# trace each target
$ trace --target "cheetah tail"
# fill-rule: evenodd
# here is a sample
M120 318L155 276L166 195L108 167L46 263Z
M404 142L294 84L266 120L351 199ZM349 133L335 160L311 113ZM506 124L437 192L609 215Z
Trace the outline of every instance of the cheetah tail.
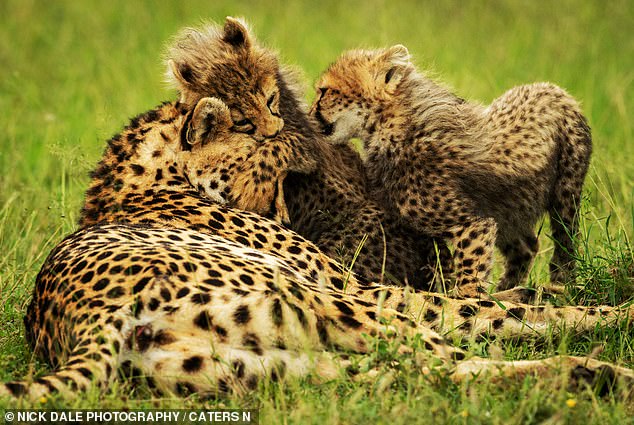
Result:
M94 386L107 387L114 377L119 365L119 352L123 341L120 335L113 334L109 337L102 334L98 336L87 335L76 344L66 363L54 371L40 377L14 381L0 384L0 398L19 399L27 399L33 401L44 399L49 395L58 393L67 398L72 398L80 391L85 391Z

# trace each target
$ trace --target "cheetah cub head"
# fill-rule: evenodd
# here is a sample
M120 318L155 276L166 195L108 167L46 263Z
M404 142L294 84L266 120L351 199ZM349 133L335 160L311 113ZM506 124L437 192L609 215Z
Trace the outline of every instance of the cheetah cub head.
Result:
M414 70L407 47L396 45L387 49L371 50L354 50L346 52L331 65L316 83L316 97L309 113L317 122L323 134L333 143L344 143L354 137L366 138L373 133L372 115L380 114L383 108L394 103L397 99L400 86L406 76Z
M234 131L234 126L230 110L221 100L211 97L207 97L199 100L195 107L188 117L181 131L181 144L184 148L180 153L180 160L185 175L189 182L204 196L214 201L222 204L227 202L226 196L234 182L236 174L229 171L237 169L239 164L250 155L254 148L258 143L252 136ZM269 215L278 222L285 223L289 222L289 217L284 198L282 180L277 183L277 189L270 205L264 215ZM233 198L229 200L231 205L247 210L250 201L241 198L248 193L232 194Z
M213 96L223 100L230 110L231 121L235 131L247 134L259 141L275 138L284 126L284 121L280 113L280 91L278 85L278 74L279 66L276 56L256 43L244 20L228 17L223 27L211 24L198 29L189 28L182 31L168 49L167 56L167 79L181 94L181 102L191 109L203 97Z

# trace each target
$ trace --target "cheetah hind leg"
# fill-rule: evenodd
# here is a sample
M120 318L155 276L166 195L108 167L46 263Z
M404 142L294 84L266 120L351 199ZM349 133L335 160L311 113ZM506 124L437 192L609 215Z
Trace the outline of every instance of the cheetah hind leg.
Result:
M571 283L575 277L575 257L576 253L575 240L578 234L579 222L579 211L581 204L581 194L592 150L591 133L585 118L578 111L566 116L564 130L561 135L560 145L560 155L557 166L558 170L558 177L554 185L549 210L552 233L554 241L554 251L550 265L551 283Z
M536 235L532 232L506 241L498 246L505 258L505 271L503 276L497 286L498 291L504 291L524 283L538 250L538 240Z
M554 252L550 264L550 279L552 283L569 283L574 279L575 273L575 246L574 239L577 235L578 223L578 217L571 210L567 210L563 207L559 206L554 208L549 212L554 246Z
M589 150L580 150L569 152L572 157L570 161L575 165L570 167L560 178L555 185L549 210L550 220L554 245L554 252L550 264L551 283L571 283L575 276L575 260L576 250L575 239L578 235L579 221L579 210L581 203L581 194L583 183L587 170L588 157L583 158L585 154L589 156Z

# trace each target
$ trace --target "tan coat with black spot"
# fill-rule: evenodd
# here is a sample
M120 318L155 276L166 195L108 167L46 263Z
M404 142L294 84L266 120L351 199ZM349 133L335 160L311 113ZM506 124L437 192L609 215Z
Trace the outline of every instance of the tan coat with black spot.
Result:
M334 143L344 143L351 137L362 138L368 155L365 164L370 185L385 207L397 209L404 220L423 233L453 241L457 290L464 294L474 294L488 283L494 245L500 248L506 259L506 271L498 285L498 289L507 289L523 283L537 250L536 223L546 211L550 216L555 247L551 265L551 281L561 282L573 279L575 246L582 186L588 167L592 148L590 130L577 102L562 89L547 82L515 87L486 107L460 99L442 86L417 72L405 47L395 46L388 49L372 51L353 51L343 54L321 77L317 84L318 94L312 110L324 133Z

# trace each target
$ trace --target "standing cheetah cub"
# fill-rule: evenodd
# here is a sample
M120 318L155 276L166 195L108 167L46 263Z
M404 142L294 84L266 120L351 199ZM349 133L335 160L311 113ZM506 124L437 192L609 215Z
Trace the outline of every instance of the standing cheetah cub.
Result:
M516 87L506 92L487 107L461 99L443 87L417 72L405 47L398 45L387 49L371 51L356 50L345 53L323 74L317 85L318 95L310 112L333 143L342 143L353 137L362 138L367 154L366 165L369 182L381 201L397 209L405 220L422 232L447 238L453 242L457 292L467 295L480 291L490 274L494 245L498 246L506 260L505 272L497 287L502 291L524 282L539 244L533 227L545 212L549 212L555 243L554 254L550 264L551 282L563 282L573 277L575 248L573 240L578 228L578 211L582 187L592 151L590 130L577 102L561 88L545 82Z

